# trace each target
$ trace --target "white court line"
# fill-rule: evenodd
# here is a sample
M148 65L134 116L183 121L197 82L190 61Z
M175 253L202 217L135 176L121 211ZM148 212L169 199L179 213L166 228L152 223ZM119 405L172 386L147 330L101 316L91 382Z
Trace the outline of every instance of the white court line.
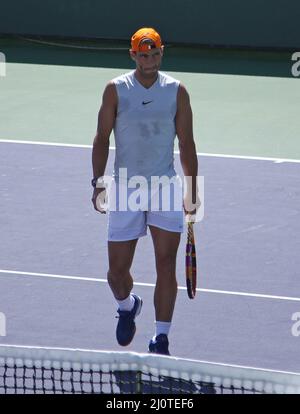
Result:
M92 145L76 144L59 143L51 142L32 141L12 140L6 140L0 139L0 143L4 143L23 144L37 145L46 146L55 146L62 147L81 148L92 148Z
M300 159L291 159L266 157L250 156L237 155L223 154L205 153L197 152L198 156L208 157L223 158L229 158L236 159L249 160L268 161L276 163L300 163ZM91 149L93 145L75 144L59 143L47 142L33 141L11 140L6 140L0 139L0 143L26 144L34 145L49 146L53 146L75 148L87 148ZM111 150L115 150L115 147L110 146L109 149ZM179 154L179 151L174 151L175 154Z
M64 279L79 281L86 281L99 283L107 283L107 279L101 279L85 277L73 276L62 275L43 273L29 272L0 269L0 276L6 276L10 274L20 276L28 276L49 278ZM260 294L243 292L227 291L223 290L207 289L197 288L197 291L200 292L220 294L238 296L252 297L276 300L295 301L299 301L300 303L300 298L296 297L276 296L272 295ZM151 287L155 287L155 284L138 282L134 282L134 286ZM186 287L178 286L178 290L186 290Z

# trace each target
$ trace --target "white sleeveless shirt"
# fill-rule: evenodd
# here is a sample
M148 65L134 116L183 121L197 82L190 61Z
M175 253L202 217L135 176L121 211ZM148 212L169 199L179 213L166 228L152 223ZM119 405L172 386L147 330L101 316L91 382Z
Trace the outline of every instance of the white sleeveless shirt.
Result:
M164 73L159 72L157 81L148 89L142 86L136 78L133 71L113 79L118 94L118 104L116 120L114 128L116 147L114 170L114 177L118 180L120 168L127 168L127 174L128 180L133 176L143 176L149 181L152 176L166 176L171 177L176 175L174 168L174 142L176 134L175 119L177 108L177 96L179 81Z

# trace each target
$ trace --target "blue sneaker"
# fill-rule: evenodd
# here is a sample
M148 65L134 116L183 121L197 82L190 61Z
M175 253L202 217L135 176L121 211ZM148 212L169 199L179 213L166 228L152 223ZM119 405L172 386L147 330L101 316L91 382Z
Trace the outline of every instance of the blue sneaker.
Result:
M169 347L169 343L167 335L163 334L159 334L155 339L155 341L151 340L149 344L149 352L152 353L160 354L165 355L170 355L168 347Z
M133 294L135 301L134 308L130 311L126 311L118 310L119 316L119 320L116 331L116 335L118 343L122 346L126 346L130 344L136 332L135 317L139 315L141 311L142 305L143 303L141 298L137 295Z

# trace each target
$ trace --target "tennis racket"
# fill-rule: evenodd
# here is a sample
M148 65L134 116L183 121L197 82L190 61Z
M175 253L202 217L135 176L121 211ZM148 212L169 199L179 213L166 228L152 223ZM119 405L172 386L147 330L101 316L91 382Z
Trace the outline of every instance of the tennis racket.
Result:
M194 298L196 293L197 271L196 260L196 256L195 243L193 227L193 222L188 222L187 232L186 253L186 280L187 292L190 299Z

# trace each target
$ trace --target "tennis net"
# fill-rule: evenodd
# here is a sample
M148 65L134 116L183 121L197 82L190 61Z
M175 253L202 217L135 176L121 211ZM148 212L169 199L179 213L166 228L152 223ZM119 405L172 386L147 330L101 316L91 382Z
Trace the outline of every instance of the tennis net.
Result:
M184 394L269 393L300 393L300 374L296 373L267 370L247 367L237 366L148 354L140 354L132 352L119 352L53 348L30 347L11 345L0 345L0 393L59 394L89 394L93 393L114 394Z

